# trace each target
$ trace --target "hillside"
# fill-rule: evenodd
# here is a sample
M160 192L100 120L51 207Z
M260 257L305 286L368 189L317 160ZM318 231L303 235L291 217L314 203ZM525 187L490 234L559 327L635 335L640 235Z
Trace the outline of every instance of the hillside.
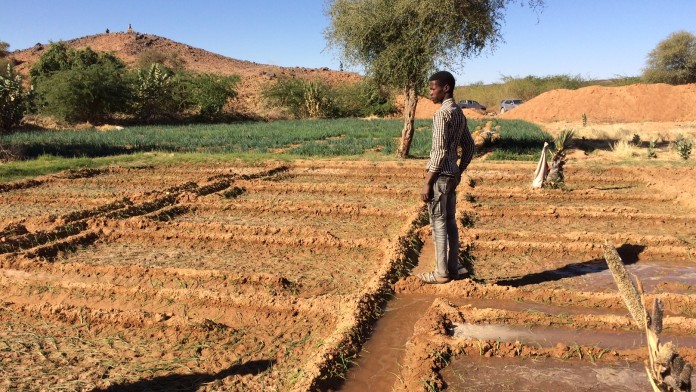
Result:
M239 95L232 104L236 111L246 115L265 118L274 117L274 110L268 108L260 99L260 93L264 84L278 77L285 76L292 76L311 79L318 78L332 84L359 80L360 76L354 73L335 71L325 68L315 69L299 67L283 67L263 64L230 58L155 35L147 34L114 32L116 33L91 35L67 41L66 44L73 48L78 49L89 47L96 51L112 52L129 66L133 66L142 52L153 49L167 53L174 52L182 59L187 70L205 73L215 73L225 75L239 75L242 79L238 89ZM14 51L11 55L20 64L16 67L21 74L26 75L31 67L38 59L46 48L45 44L38 44L31 48Z

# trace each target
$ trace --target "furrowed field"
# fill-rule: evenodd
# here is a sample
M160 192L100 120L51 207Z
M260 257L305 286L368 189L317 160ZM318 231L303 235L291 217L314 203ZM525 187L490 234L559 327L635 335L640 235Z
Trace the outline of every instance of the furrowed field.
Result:
M431 121L417 121L411 160L392 159L402 123L397 120L317 120L245 124L131 127L118 131L21 132L0 136L0 144L21 160L0 164L0 321L0 390L255 390L442 390L644 390L649 388L641 361L648 357L641 331L631 322L604 263L600 245L612 240L631 271L642 280L649 298L658 293L667 305L663 334L691 364L696 360L693 333L696 329L696 283L692 164L671 160L649 163L588 158L570 160L564 189L530 190L531 179L541 146L552 137L531 123L499 119L500 139L480 150L458 192L461 257L472 277L443 285L425 286L410 274L432 270L433 250L425 209L418 197L431 136ZM485 122L469 122L472 130Z

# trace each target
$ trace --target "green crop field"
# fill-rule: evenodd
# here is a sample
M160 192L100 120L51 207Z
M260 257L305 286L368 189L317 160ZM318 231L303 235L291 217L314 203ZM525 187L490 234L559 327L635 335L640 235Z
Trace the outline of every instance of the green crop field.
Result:
M398 119L365 120L359 119L337 119L333 120L302 120L267 122L173 126L135 126L116 131L78 130L50 131L26 131L0 135L0 144L21 159L0 165L0 180L7 181L73 168L96 167L112 164L146 163L152 160L167 161L171 163L182 160L208 160L238 158L247 160L312 158L317 157L345 157L369 155L375 158L388 158L394 155L401 134L402 121ZM501 140L497 142L489 159L506 159L527 160L537 158L544 141L551 140L550 136L531 123L514 120L499 120ZM418 120L410 154L416 158L427 158L431 144L431 120ZM481 122L473 120L468 124L472 130ZM172 156L151 153L177 153Z

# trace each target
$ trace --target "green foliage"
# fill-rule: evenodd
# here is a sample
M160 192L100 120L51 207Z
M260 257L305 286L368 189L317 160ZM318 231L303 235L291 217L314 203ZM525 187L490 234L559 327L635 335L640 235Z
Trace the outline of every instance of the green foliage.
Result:
M322 118L331 117L334 109L333 96L330 86L323 82L318 80L307 80L299 78L287 78L280 79L275 83L265 88L262 95L272 103L286 108L295 118Z
M558 135L555 139L554 142L555 149L557 154L567 150L570 146L574 138L575 131L571 129L563 129Z
M178 52L172 51L164 51L154 48L149 48L142 51L138 56L136 63L136 67L140 69L149 69L153 64L158 64L167 68L172 71L177 72L184 70L185 61L179 56Z
M683 135L679 134L674 144L678 154L683 160L688 160L691 154L692 150L692 140L684 138Z
M111 54L95 52L89 48L78 50L70 49L63 41L51 45L33 66L30 72L37 94L39 111L67 121L99 121L105 119L112 113L125 109L128 103L129 93L128 81L124 78L125 64Z
M447 0L432 2L412 0L331 0L327 11L332 23L325 33L330 44L340 49L345 60L350 63L365 66L378 82L400 88L412 86L418 89L426 84L430 72L441 62L453 63L462 58L478 54L485 46L496 43L500 38L500 23L503 18L503 10L512 1L469 1ZM527 1L533 6L540 5L542 1Z
M10 45L4 41L0 41L0 72L4 71L7 67L8 65L12 65L12 61L8 58Z
M28 96L22 85L22 79L20 75L15 75L10 64L7 64L4 74L0 74L0 130L7 130L14 126L19 124L28 106Z
M686 31L678 31L671 34L664 40L659 43L656 48L649 53L646 67L643 73L643 79L649 83L666 83L675 85L692 83L696 83L696 35Z
M36 91L40 99L39 111L70 122L89 121L101 121L108 118L110 114L126 109L129 93L128 85L123 76L123 68L112 63L108 62L95 64L85 67L80 67L54 72L36 85Z
M235 88L241 79L237 76L225 76L209 74L184 74L179 81L179 92L189 106L194 107L200 117L206 120L213 120L218 118L222 115L224 107L228 100L237 96Z
M380 86L372 79L365 79L353 84L345 84L338 87L333 87L321 81L315 81L296 78L287 79L280 79L274 84L267 86L263 92L264 97L272 104L284 107L296 118L326 118L349 117L364 117L372 115L384 116L396 111L391 93Z
M153 119L160 119L164 116L176 111L178 105L173 93L173 73L169 70L155 62L146 69L140 69L136 71L132 83L132 90L133 98L132 109L138 118L142 120L149 121Z
M638 134L634 134L631 140L631 144L632 144L637 147L639 147L641 143L641 139L639 135Z
M366 78L357 83L351 84L345 84L337 88L333 91L336 116L341 117L365 117L373 115L382 116L393 114L396 110L392 94L388 90L381 86L373 78Z
M651 140L649 143L648 151L647 156L649 158L657 158L656 147L656 140Z
M32 67L30 73L34 84L39 85L42 81L42 79L47 78L58 72L76 69L84 69L94 65L110 65L114 68L121 69L125 69L125 64L111 53L101 52L95 52L89 47L79 50L71 49L68 45L63 42L59 42L51 44Z
M500 30L505 8L513 0L493 0L471 1L450 0L432 1L410 0L331 0L328 4L329 27L326 31L326 37L332 47L339 48L343 59L348 63L362 66L380 84L402 89L407 98L404 113L404 137L398 151L400 157L409 156L416 103L416 92L425 88L429 74L440 64L461 64L462 59L478 54L488 45L493 46L500 38ZM544 0L526 0L533 7L541 6Z

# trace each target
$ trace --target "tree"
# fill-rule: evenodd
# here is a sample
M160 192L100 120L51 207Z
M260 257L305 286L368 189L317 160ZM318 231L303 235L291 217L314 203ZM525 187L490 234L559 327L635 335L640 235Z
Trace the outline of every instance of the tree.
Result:
M696 36L686 31L678 31L671 34L664 40L659 43L649 54L646 68L644 69L643 76L644 81L651 83L666 83L675 85L680 84L696 83Z
M130 94L128 84L125 78L125 64L110 53L96 52L89 48L78 50L71 49L64 43L60 42L51 45L29 71L37 93L39 110L44 113L51 114L68 121L102 121L115 112L125 109Z
M340 48L343 60L350 64L363 66L379 83L402 89L405 98L404 109L404 124L397 156L407 157L414 132L414 120L419 92L425 88L429 74L435 70L437 65L460 65L462 59L478 54L488 45L493 46L501 39L500 30L505 8L517 0L446 0L432 1L410 0L330 0L327 13L332 21L325 34L331 46ZM525 0L533 9L543 6L543 0Z

